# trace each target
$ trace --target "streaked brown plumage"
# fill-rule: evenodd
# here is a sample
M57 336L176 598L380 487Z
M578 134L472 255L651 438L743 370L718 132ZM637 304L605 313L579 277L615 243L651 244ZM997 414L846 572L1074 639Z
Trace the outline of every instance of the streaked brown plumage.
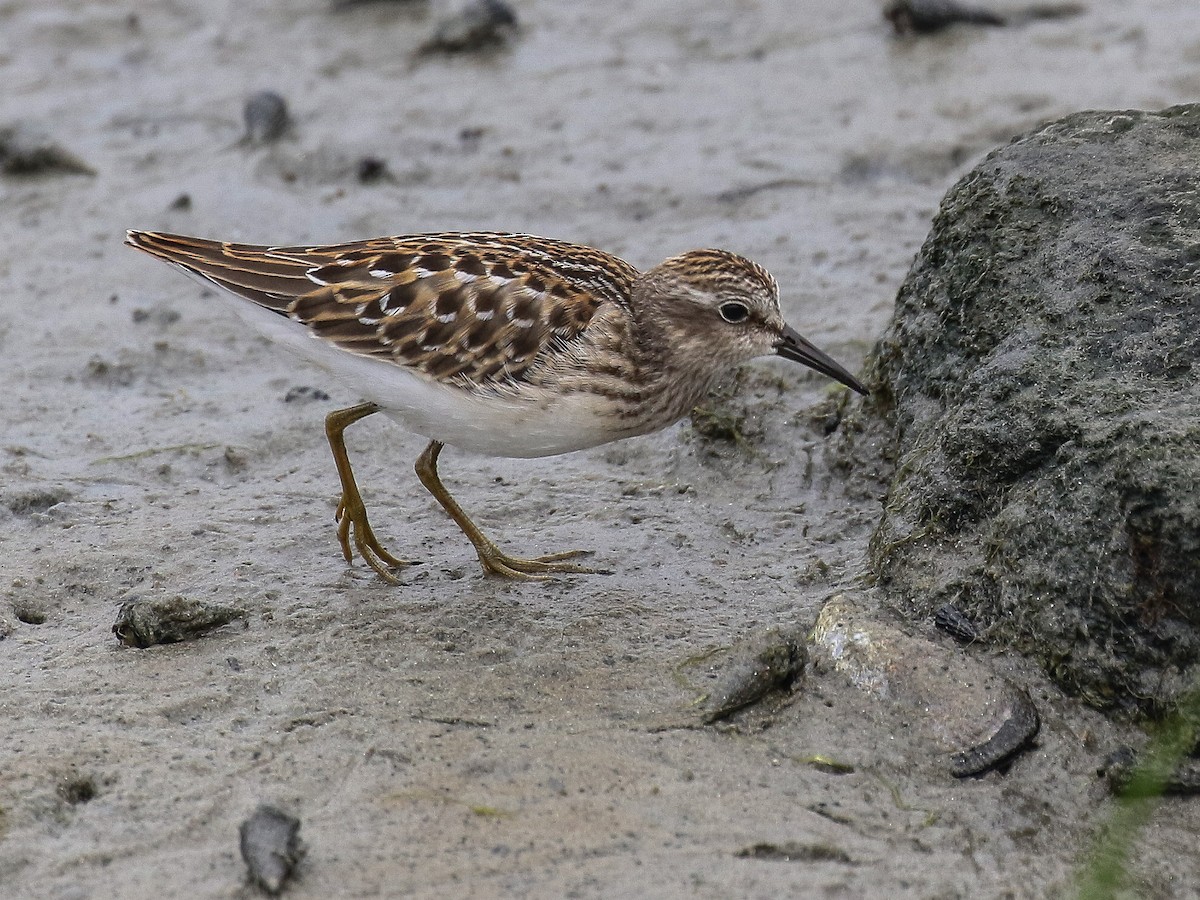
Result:
M273 336L314 360L370 401L329 415L325 423L344 491L337 518L344 555L351 559L351 538L365 560L385 579L402 563L383 550L372 533L346 454L342 431L355 420L381 410L432 440L416 464L419 477L474 543L485 571L516 577L538 577L548 573L593 571L565 561L575 552L530 560L507 556L482 535L441 484L435 465L443 443L494 455L530 457L566 452L657 430L685 416L720 375L739 362L772 353L796 360L865 393L852 375L782 322L775 280L756 263L722 250L697 250L675 257L644 273L616 257L591 248L533 236L496 233L423 234L316 247L263 247L131 230L126 242L250 301L239 312L270 311L255 322Z

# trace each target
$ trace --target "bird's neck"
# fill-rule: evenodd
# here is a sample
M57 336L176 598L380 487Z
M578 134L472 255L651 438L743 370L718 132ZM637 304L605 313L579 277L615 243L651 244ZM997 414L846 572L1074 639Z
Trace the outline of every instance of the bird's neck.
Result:
M672 422L688 414L703 398L720 373L705 348L697 345L695 335L672 326L678 313L662 303L638 304L635 293L630 344L633 349L630 355L641 383L645 385L647 401L654 409L655 417Z

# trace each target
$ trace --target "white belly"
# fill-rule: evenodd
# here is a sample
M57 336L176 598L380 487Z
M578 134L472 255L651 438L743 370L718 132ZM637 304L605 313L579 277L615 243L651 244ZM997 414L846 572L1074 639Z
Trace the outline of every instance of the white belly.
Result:
M380 406L383 412L411 431L451 446L487 455L524 458L548 456L596 446L620 436L605 427L607 400L592 394L542 395L526 400L493 397L434 382L405 367L382 360L355 355L315 338L303 325L247 301L220 293L223 301L231 303L238 317L272 340L315 364L353 393Z

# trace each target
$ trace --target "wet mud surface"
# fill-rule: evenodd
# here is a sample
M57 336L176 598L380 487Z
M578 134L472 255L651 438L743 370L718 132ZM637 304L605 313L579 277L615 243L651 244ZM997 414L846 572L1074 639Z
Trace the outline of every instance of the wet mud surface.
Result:
M421 53L450 11L435 3L207 2L183 4L0 3L4 115L84 166L1 174L0 463L0 883L20 897L250 897L238 826L265 802L303 822L304 860L283 895L814 896L1045 897L1068 886L1111 802L1099 768L1108 753L1142 738L1063 697L1029 664L938 633L931 620L907 626L949 654L974 654L1028 693L1042 720L1035 743L1003 771L958 781L913 708L879 702L821 664L798 678L743 676L727 695L765 698L701 725L703 679L678 677L691 661L738 647L749 635L809 629L826 599L862 572L867 538L879 519L880 474L830 464L826 381L778 360L751 365L712 401L711 418L624 443L541 461L488 460L446 449L440 470L452 492L508 551L533 555L583 546L615 574L518 585L483 578L471 549L417 482L411 468L424 440L369 419L347 432L356 472L381 540L397 555L421 559L395 587L340 559L333 522L337 481L320 426L326 413L360 400L245 329L220 299L121 245L125 228L150 228L257 242L324 242L439 229L519 230L597 245L644 268L689 247L724 246L762 262L782 284L784 312L800 331L855 370L889 318L896 293L945 190L985 152L1038 123L1082 108L1161 108L1200 95L1200 52L1192 4L1095 2L1070 19L897 38L880 5L513 2L518 29L477 52ZM1195 802L1169 798L1139 840L1132 877L1142 896L1181 897L1199 880ZM244 619L173 643L130 648L111 632L121 604L136 595L244 611ZM269 142L246 143L245 100L267 89L287 100L288 126Z

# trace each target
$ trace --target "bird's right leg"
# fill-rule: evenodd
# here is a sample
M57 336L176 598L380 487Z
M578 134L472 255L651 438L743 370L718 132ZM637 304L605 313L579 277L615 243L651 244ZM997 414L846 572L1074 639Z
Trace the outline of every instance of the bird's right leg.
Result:
M443 484L437 471L437 460L443 445L436 440L429 443L416 462L415 470L422 483L437 500L475 547L481 564L486 573L515 579L540 580L555 574L609 574L604 570L587 567L564 561L584 555L590 555L590 551L570 551L529 559L511 556L505 553L476 526L450 494Z
M365 562L386 581L395 584L398 580L392 570L402 568L410 564L393 556L382 547L369 524L365 508L350 465L343 434L345 428L357 421L380 410L378 405L368 402L349 408L332 412L325 419L325 429L342 485L342 495L335 514L335 519L338 525L338 536L344 557L348 562L352 560L351 540Z

